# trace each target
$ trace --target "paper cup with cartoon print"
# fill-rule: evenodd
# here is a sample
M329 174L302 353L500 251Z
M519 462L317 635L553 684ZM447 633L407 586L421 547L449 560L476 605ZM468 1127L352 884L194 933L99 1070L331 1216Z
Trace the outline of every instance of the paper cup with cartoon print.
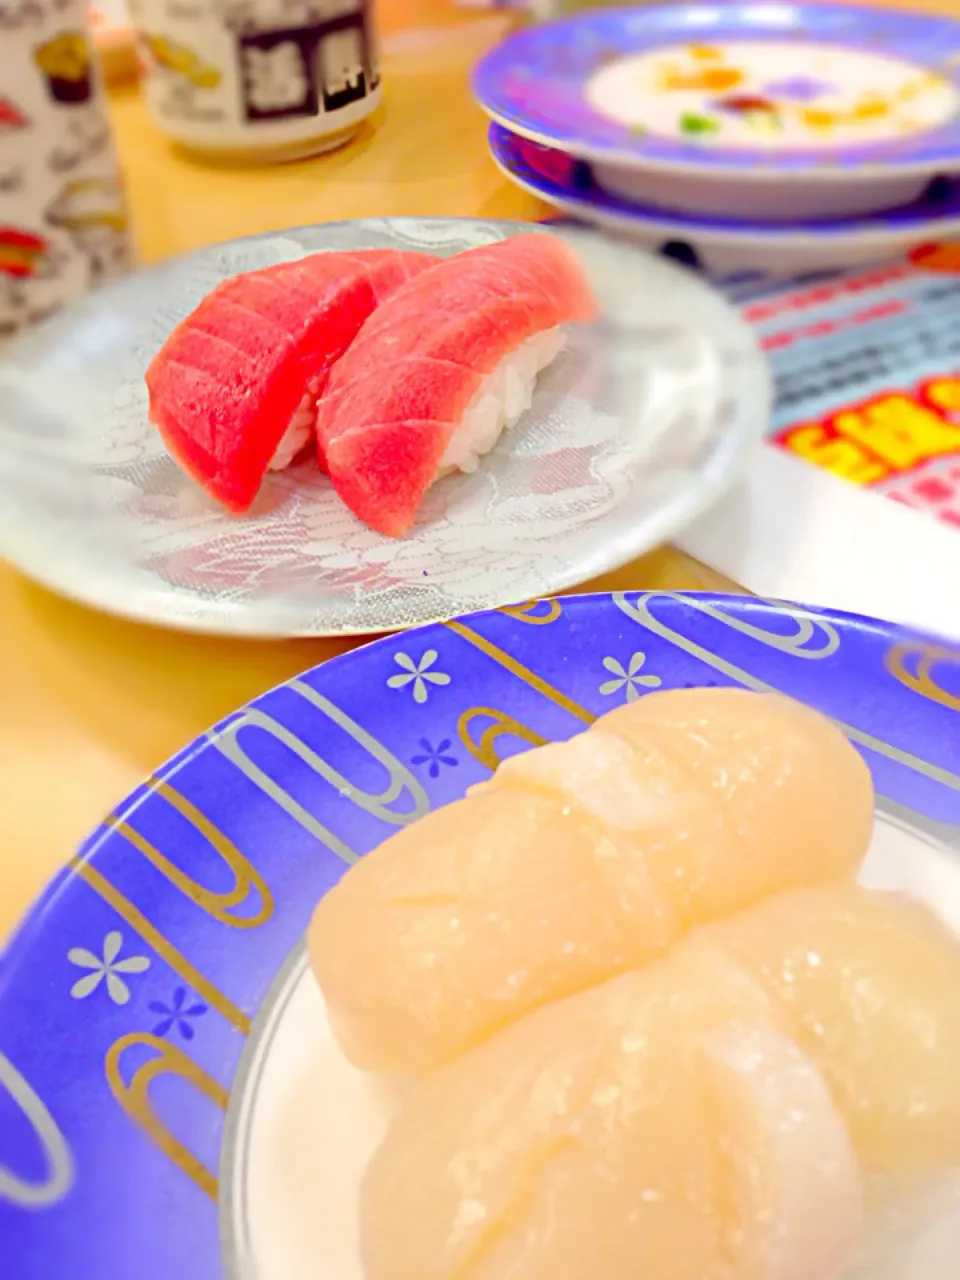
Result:
M381 100L380 79L369 0L130 0L147 75L143 83L153 119L169 137L192 150L236 160L283 160L322 152L348 141Z
M85 29L85 5L77 0L32 0L32 4L0 8L0 38L3 50L3 77L0 81L0 340L35 322L104 279L125 272L132 261L122 188L92 51Z

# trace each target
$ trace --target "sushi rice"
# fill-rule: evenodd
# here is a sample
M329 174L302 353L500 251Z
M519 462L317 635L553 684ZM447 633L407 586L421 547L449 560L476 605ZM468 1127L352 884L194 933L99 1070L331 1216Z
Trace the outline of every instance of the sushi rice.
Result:
M565 344L565 333L560 325L534 334L506 356L483 381L466 409L462 422L451 438L441 459L437 473L438 478L457 470L469 473L477 469L480 459L494 447L503 431L512 428L530 407L539 374L557 358Z
M538 377L559 355L565 344L565 333L560 325L533 335L505 357L484 380L465 411L462 423L449 442L437 471L437 479L459 470L468 473L476 470L482 457L494 447L503 432L514 427L531 405ZM280 471L291 465L312 439L316 417L317 392L311 389L306 392L269 464L269 470Z
M316 419L317 387L308 388L302 399L274 453L268 467L269 471L280 471L289 467L304 450L314 436L314 426Z

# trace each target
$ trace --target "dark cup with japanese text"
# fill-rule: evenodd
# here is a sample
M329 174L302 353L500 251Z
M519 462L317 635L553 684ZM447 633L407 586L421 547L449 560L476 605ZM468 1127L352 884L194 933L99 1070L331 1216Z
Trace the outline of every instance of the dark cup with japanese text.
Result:
M380 77L368 0L130 0L146 71L145 90L152 117L163 132L183 146L211 157L256 162L293 159L325 151L347 142L380 102Z

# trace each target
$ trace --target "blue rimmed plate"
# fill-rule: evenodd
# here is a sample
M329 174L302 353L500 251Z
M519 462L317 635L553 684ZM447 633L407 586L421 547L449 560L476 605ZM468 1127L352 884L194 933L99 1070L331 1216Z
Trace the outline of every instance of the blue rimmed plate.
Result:
M498 123L523 136L604 165L715 182L733 176L768 188L763 217L794 209L798 198L842 204L825 212L854 212L912 198L924 177L956 168L960 145L960 23L946 17L834 4L653 5L590 12L516 33L489 54L476 69L474 85L481 104ZM681 182L672 197L716 210L717 191L684 187ZM794 182L788 200L770 185L792 176L817 185L813 194ZM859 203L826 188L864 188Z
M356 1180L391 1108L391 1097L349 1068L335 1049L305 963L301 936L314 904L356 858L388 835L487 776L498 758L537 740L567 738L609 707L653 689L709 684L782 689L835 717L871 764L880 799L878 828L866 878L921 893L960 930L960 650L873 620L737 597L635 592L543 602L480 615L382 640L307 673L232 715L172 760L116 810L44 896L14 940L0 968L0 1238L17 1280L172 1280L360 1279L356 1242Z
M514 183L575 218L625 233L654 249L683 244L690 247L693 258L718 277L747 267L770 275L795 276L810 270L849 268L865 263L896 257L921 244L960 238L960 180L940 178L929 184L920 198L903 207L853 218L805 220L774 224L702 214L696 215L670 211L651 203L638 202L605 190L598 182L589 163L523 138L494 123L490 126L488 138L494 162Z

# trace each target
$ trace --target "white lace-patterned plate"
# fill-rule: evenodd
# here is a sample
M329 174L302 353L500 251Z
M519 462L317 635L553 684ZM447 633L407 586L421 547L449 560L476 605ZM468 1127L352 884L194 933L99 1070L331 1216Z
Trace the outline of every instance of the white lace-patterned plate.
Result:
M415 527L403 541L371 532L346 509L315 465L307 462L269 478L252 512L243 519L227 515L179 470L147 422L144 371L170 330L218 281L237 273L322 250L393 247L447 255L531 229L525 224L452 219L363 221L299 229L213 247L126 279L79 304L6 350L0 369L0 554L42 584L82 602L125 616L187 629L252 636L336 635L398 629L555 592L617 567L677 534L729 486L765 427L771 397L765 365L749 333L726 302L690 273L590 231L543 229L574 242L603 308L604 322L569 334L567 348L541 379L532 409L472 474L446 478L431 490Z

